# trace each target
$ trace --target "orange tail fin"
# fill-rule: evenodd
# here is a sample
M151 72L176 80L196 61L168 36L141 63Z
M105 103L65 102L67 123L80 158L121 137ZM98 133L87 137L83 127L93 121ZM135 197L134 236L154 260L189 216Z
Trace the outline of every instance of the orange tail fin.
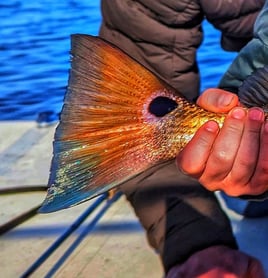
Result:
M51 169L48 194L39 212L49 212L54 211L72 206L92 198L133 177L156 163L156 156L152 155L153 149L157 118L148 112L148 105L156 92L165 91L165 85L146 69L118 49L98 38L84 35L72 35L72 64L67 92L65 98L61 119L56 131L54 145L54 152Z

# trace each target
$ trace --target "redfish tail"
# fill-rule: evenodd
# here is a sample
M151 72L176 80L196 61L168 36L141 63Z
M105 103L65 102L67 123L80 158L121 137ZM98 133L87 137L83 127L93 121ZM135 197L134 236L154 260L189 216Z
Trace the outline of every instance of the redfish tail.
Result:
M152 154L154 138L156 117L147 112L153 93L165 90L164 84L151 73L120 50L99 38L85 35L72 35L71 53L72 59L69 81L59 125L56 130L54 141L54 148L47 196L40 210L41 214L67 208L85 201L105 192L131 178L155 164L155 159Z

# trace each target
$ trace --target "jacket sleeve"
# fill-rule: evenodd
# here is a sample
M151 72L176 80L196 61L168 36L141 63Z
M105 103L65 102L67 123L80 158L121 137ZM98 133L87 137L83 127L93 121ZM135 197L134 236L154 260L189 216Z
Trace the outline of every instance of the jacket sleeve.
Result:
M254 37L240 52L227 71L224 75L220 82L219 87L237 93L238 89L247 76L253 73L256 69L264 67L264 65L268 65L268 1L266 1L265 5L262 10L257 19L254 28Z
M221 45L224 50L229 51L238 51L248 43L252 39L253 33L253 28L256 18L264 4L264 0L257 1L253 0L222 1L220 0L216 1L208 0L201 0L200 3L205 15L207 20L217 29L221 31Z
M268 65L268 0L267 0L263 8L258 17L254 26L254 38L240 51L238 55L222 78L219 85L220 88L236 93L238 92L238 88L242 85L243 81L257 69L262 68L266 65ZM261 200L268 199L268 192L265 193L259 196L241 196L241 198L248 199L257 199ZM268 98L268 94L266 97Z

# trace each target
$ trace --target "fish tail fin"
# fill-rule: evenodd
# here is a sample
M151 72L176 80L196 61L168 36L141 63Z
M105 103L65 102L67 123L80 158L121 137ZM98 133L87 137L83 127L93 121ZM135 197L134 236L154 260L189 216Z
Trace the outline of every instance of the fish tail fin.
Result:
M99 195L129 179L155 164L155 158L152 154L155 142L157 117L148 112L148 106L154 93L165 90L163 83L157 79L154 75L117 48L99 38L86 35L72 35L72 45L71 50L72 60L68 86L61 115L60 122L56 130L54 141L54 149L49 182L48 194L40 210L41 213L51 212L75 205Z

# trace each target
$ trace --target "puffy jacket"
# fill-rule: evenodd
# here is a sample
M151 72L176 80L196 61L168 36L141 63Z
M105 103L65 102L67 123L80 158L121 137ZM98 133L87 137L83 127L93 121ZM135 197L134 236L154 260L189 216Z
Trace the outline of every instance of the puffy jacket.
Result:
M267 0L264 6L256 21L254 28L254 36L252 40L242 49L225 74L220 82L220 87L236 93L238 92L238 88L242 85L243 81L257 69L263 67L268 64L268 2Z
M252 38L254 21L264 2L263 0L201 0L197 1L183 0L179 1L169 0L102 0L102 6L103 20L100 31L100 36L116 45L178 90L189 99L195 99L199 93L199 74L196 62L196 52L202 41L203 35L202 22L205 18L223 32L221 43L224 49L233 51L238 50ZM135 212L146 231L149 243L159 254L166 273L174 265L183 262L194 253L214 245L224 245L233 248L237 248L229 220L222 210L214 194L208 191L195 180L188 177L179 172L173 160L165 164L152 168L121 186L121 189L134 208Z
M264 4L264 0L239 0L235 1L219 0L202 0L198 1L184 0L179 1L163 0L140 0L136 1L130 0L102 0L102 6L103 20L99 35L118 46L149 69L158 75L172 86L182 93L187 99L194 99L198 96L200 84L198 66L196 62L196 52L203 39L202 22L205 18L210 22L218 29L222 31L221 45L225 50L238 51L243 46L252 38L254 22L259 11Z

